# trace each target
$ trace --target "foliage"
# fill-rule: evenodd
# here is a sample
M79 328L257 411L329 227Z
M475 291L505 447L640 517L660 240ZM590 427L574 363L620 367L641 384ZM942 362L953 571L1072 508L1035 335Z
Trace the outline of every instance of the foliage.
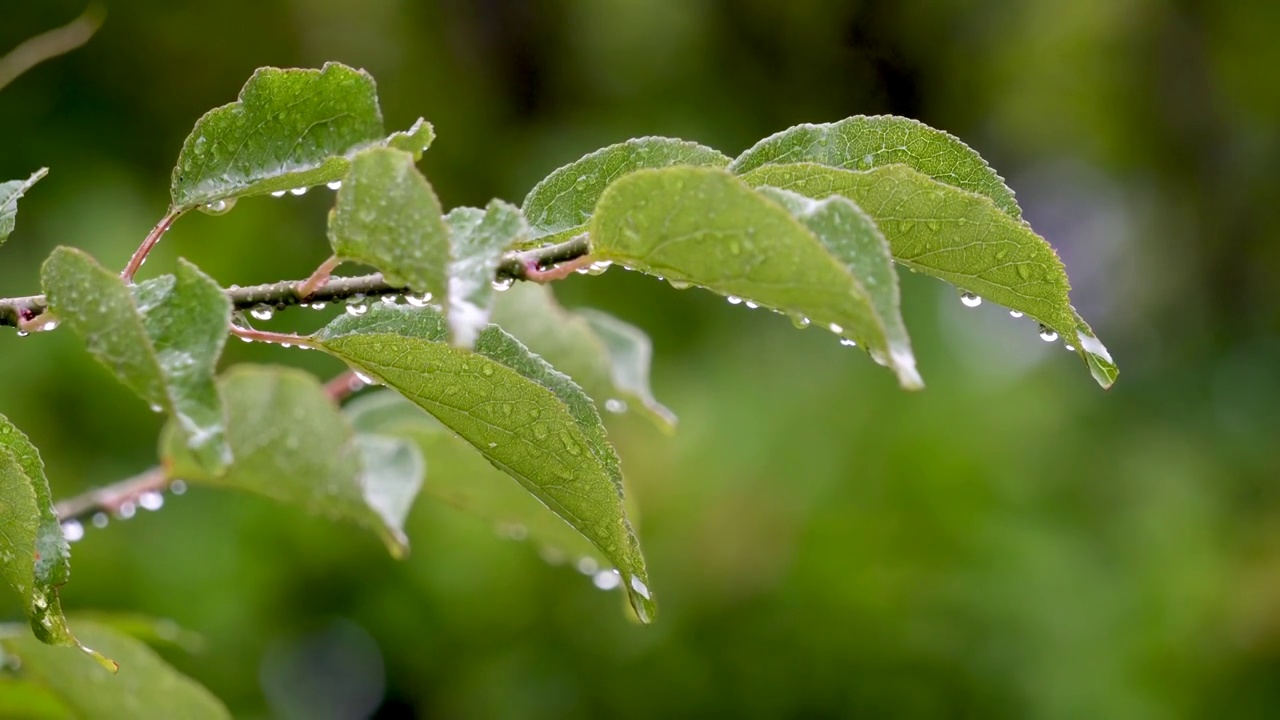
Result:
M676 420L648 389L649 341L639 329L596 310L565 311L542 283L576 270L599 274L612 264L787 315L798 327L817 326L862 349L909 390L924 387L903 317L895 262L1026 314L1074 346L1104 388L1117 378L1110 356L1072 306L1066 274L1053 249L1024 222L1011 190L975 152L953 137L901 117L859 117L826 126L800 126L763 140L734 160L701 144L647 137L604 148L555 171L531 190L520 208L496 199L485 208L444 210L416 162L434 137L424 120L405 132L386 135L371 77L333 62L318 70L259 69L233 103L205 114L184 143L172 176L170 211L138 255L139 263L170 221L195 208L222 215L243 198L330 184L339 190L328 224L334 259L305 282L283 283L267 302L248 302L184 260L176 273L136 283L108 271L84 251L59 247L43 266L44 299L9 300L0 318L27 331L68 327L127 388L171 419L160 443L161 478L243 490L369 527L399 557L408 549L403 523L431 466L428 497L449 498L483 516L532 528L539 541L604 565L596 584L622 586L638 619L652 622L657 606L627 503L620 461L595 402L614 413L634 408L669 428ZM53 645L77 645L62 617L56 590L69 579L69 556L37 454L20 432L0 417L0 521L5 579L25 600L37 639ZM215 376L228 332L245 340L326 352L350 365L359 381L328 388L300 369L236 366ZM176 714L219 716L224 710L133 642L86 622L87 637L115 659L171 689ZM48 687L72 708L88 702L66 687L109 685L70 658L64 675L52 650L15 638L4 647L23 660L19 680ZM308 336L252 328L284 307L347 298L344 314ZM328 273L348 260L377 268L381 299L334 296ZM124 715L140 701L137 687L121 684L90 700ZM3 186L5 235L12 229L16 201L42 173ZM386 384L390 391L340 410L340 399L358 384ZM517 279L530 285L502 295ZM496 486L502 472L516 482Z

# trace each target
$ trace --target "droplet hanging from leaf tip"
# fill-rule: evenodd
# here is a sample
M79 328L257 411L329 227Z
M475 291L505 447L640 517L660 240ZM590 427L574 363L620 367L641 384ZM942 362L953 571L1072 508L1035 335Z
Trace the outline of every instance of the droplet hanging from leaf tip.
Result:
M966 307L973 308L977 307L982 304L982 298L975 294L968 292L963 292L960 297L961 301Z
M1052 342L1057 340L1059 336L1057 332L1041 324L1039 332L1040 338L1046 342Z

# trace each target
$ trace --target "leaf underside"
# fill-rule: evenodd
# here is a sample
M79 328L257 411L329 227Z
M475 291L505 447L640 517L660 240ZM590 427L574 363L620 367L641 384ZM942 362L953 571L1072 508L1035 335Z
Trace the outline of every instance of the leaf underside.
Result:
M16 223L17 203L30 188L47 175L48 169L43 167L35 172L26 180L17 180L0 183L0 245L3 245L15 228Z
M415 308L377 304L362 317L340 316L312 338L316 345L404 395L477 449L491 464L504 471L596 545L622 573L634 609L642 620L651 620L655 610L639 545L625 514L618 457L605 438L604 426L589 398L570 379L556 371L495 325L480 332L474 352L451 346L446 321L433 307Z
M488 322L495 295L494 282L495 274L505 252L527 239L529 231L524 215L517 207L500 200L493 200L484 210L462 207L451 211L446 218L451 234L454 260L450 268L448 318L454 344L468 349L473 346L480 332Z

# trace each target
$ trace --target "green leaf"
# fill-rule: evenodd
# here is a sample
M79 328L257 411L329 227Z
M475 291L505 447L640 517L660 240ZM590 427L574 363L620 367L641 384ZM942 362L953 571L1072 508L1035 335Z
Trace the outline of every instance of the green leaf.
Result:
M220 719L232 717L224 705L206 689L173 668L142 642L94 622L79 622L81 637L120 660L121 669L118 675L112 675L98 665L41 644L28 637L11 637L0 640L6 650L21 660L20 678L43 686L74 711L77 717L129 720L137 718L182 718L186 720Z
M131 287L80 249L57 248L43 266L43 282L52 310L86 341L89 351L157 411L169 411L178 422L186 442L208 468L216 470L232 460L225 436L225 414L213 380L216 364L226 340L232 307L217 283L182 259L175 275L166 275Z
M338 258L372 265L382 271L388 282L444 297L447 289L450 257L450 239L439 202L428 181L414 166L414 157L405 152L390 148L374 148L357 154L337 196L336 204L329 217L329 238Z
M313 337L315 344L407 397L471 444L496 467L503 470L595 544L622 572L633 608L643 621L651 620L655 610L639 545L625 514L620 465L593 404L580 388L495 325L482 330L473 352L451 346L444 318L430 306L418 309L378 304L361 317L340 316Z
M566 310L556 300L550 286L533 283L518 283L498 298L493 311L493 321L583 387L592 398L605 398L606 409L637 409L664 429L675 430L676 416L653 397L649 384L652 344L643 331L610 315L590 309Z
M665 278L679 284L691 284L789 314L801 324L812 322L860 343L876 361L894 370L904 388L922 387L905 333L891 337L886 328L902 324L894 311L889 319L880 316L880 307L896 310L896 294L893 287L876 286L887 298L877 304L868 292L866 281L884 277L879 272L859 277L873 261L853 261L850 256L859 248L872 247L879 241L857 208L827 203L805 211L806 220L822 231L816 234L779 202L757 192L724 169L681 167L639 171L615 183L600 200L591 230L593 256Z
M468 348L473 346L480 332L487 323L495 294L494 283L496 272L504 253L527 238L530 230L523 214L517 207L500 200L492 200L484 211L474 208L456 208L446 216L452 237L454 260L450 269L448 318L454 344Z
M20 596L33 633L42 643L78 648L89 654L105 667L114 668L114 663L80 643L70 631L62 611L58 591L70 578L70 552L53 505L42 459L27 437L4 416L0 414L0 573Z
M423 496L493 523L507 537L526 539L537 546L548 559L565 558L581 568L607 569L613 567L606 557L579 532L523 488L423 410L393 390L365 394L348 403L344 410L359 433L406 438L415 443L430 463L430 476L423 489Z
M340 180L346 173L354 152L375 145L388 145L420 156L435 136L430 125L421 119L405 132L386 136L373 79L365 72L329 62L321 70L261 68L252 75L235 102L210 111L198 121L182 147L171 181L172 211L179 212L205 205L225 211L217 201L313 186Z
M75 717L74 713L49 690L38 683L0 675L0 718L22 718L22 720L68 720ZM4 661L3 645L0 645L0 661Z
M42 168L34 173L26 180L17 180L0 183L0 245L3 245L15 228L17 208L17 202L33 185L47 175L48 169Z
M1085 361L1096 381L1104 388L1111 387L1119 373L1108 352L1070 303L1068 280L1063 265L1049 244L1022 222L1005 213L988 198L937 181L904 165L890 165L863 172L841 170L811 163L768 165L745 174L742 179L751 185L779 187L816 199L838 194L852 200L869 213L888 240L895 259L913 270L932 276L1034 318L1066 340Z
M597 202L610 184L627 174L641 169L685 165L723 167L729 165L730 159L718 151L692 142L660 137L647 137L630 140L600 149L554 171L534 187L525 198L522 208L531 226L534 238L542 238L549 243L583 231L594 211Z
M421 482L421 457L416 465L400 451L383 447L368 448L357 441L354 431L316 379L305 372L281 367L235 366L219 380L228 413L228 440L236 460L222 473L210 472L194 461L170 425L160 443L161 453L170 476L198 483L250 492L330 517L352 520L378 533L394 557L404 557L409 545L402 529L406 497L411 499Z
M1021 212L1012 191L980 155L954 136L911 119L891 116L855 116L835 123L799 125L765 138L736 158L729 167L734 173L743 174L764 165L809 162L850 170L866 170L890 164L904 164L941 182L989 197L1001 209L1015 219L1021 219Z

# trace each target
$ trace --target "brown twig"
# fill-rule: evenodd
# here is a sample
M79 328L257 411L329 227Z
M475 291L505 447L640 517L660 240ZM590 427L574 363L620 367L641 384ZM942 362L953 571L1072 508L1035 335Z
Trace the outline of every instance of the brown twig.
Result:
M132 256L124 270L122 271L121 276L126 282L131 282L134 276L145 262L147 257L151 251L169 229L177 218L181 215L181 211L172 211L162 218L147 236Z
M320 288L324 286L330 279L334 270L341 264L341 261L335 254L321 264L307 279L297 286L296 294L301 300L305 301Z
M6 55L0 58L0 88L4 87L21 75L40 63L71 51L85 44L96 32L105 18L105 12L99 4L93 3L78 17L66 25L53 29L24 41Z
M157 466L136 476L104 487L96 488L58 503L54 510L62 521L81 519L99 512L116 515L121 509L131 503L136 507L139 497L148 492L162 492L169 487L172 481L164 467Z

